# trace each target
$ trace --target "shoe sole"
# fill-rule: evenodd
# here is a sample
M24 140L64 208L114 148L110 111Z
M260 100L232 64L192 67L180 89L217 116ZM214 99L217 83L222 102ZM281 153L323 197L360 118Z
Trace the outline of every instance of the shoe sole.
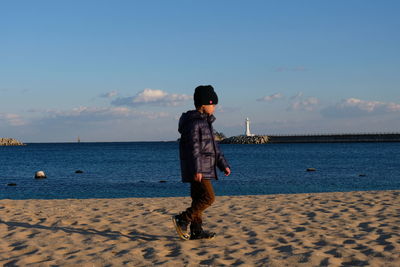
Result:
M178 225L173 215L172 219L173 223L177 233L178 233L178 236L183 240L190 240L190 235L182 232L181 228Z

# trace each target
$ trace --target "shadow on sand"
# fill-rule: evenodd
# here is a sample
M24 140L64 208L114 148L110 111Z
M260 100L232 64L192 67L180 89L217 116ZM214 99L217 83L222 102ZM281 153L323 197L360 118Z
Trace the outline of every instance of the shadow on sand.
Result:
M120 232L107 230L103 231L99 231L95 229L84 229L69 227L50 226L46 226L38 224L32 224L20 222L6 222L0 219L0 223L7 225L10 228L7 230L12 230L19 227L30 229L46 230L51 231L63 231L70 234L75 233L86 235L98 235L115 240L122 237L128 238L134 241L142 240L145 241L170 240L177 239L177 236L169 236L153 235L145 233L142 233L136 230L130 231L127 235Z

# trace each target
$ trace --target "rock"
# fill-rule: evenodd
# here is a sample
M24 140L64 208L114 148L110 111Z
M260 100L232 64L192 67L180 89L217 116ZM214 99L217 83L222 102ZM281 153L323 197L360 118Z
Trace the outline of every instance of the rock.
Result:
M84 172L81 170L76 170L75 172L76 174L80 174Z
M0 138L0 146L22 146L25 145L21 142L15 139L9 138Z
M226 137L222 132L219 132L215 131L214 134L215 141L219 142L227 138Z
M314 168L307 168L308 169L305 171L309 172L313 172L317 170Z
M35 179L42 179L47 178L46 173L45 175L44 171L37 171L35 174Z
M17 184L15 183L9 183L6 185L11 186L17 186Z
M235 136L227 138L224 139L219 142L222 144L265 144L269 142L268 136L259 135L251 136L239 135L241 136Z

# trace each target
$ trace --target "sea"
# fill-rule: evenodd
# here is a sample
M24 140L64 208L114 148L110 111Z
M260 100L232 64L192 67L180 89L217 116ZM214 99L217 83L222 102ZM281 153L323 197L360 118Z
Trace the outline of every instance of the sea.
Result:
M177 142L111 142L109 143L31 143L24 146L0 147L0 199L79 199L92 198L165 197L190 196L189 184L180 182L179 148ZM400 143L298 143L294 144L274 144L252 145L225 144L220 145L231 167L232 173L228 178L219 172L219 181L213 182L216 195L245 195L302 193L400 189ZM34 179L35 172L40 170L46 173L47 179ZM316 171L306 171L313 167ZM75 173L78 169L83 173Z

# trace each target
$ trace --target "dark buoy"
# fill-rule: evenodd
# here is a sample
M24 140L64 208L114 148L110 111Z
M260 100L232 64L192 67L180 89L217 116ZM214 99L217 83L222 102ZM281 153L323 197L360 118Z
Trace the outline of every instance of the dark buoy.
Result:
M35 174L35 179L42 179L47 178L46 173L45 175L44 171L37 171Z
M76 170L75 173L80 174L84 172L81 170Z
M359 177L366 177L366 174L359 174Z
M317 170L314 168L307 168L308 169L305 171L309 172L313 172Z
M159 183L166 183L168 181L162 180L160 180Z
M6 185L11 186L17 186L17 184L15 183L9 183Z

